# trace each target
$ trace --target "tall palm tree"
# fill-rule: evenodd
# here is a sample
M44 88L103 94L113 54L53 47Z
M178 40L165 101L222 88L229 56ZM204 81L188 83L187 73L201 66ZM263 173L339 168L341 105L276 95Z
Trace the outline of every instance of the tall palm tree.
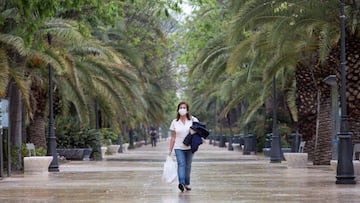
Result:
M235 33L242 32L242 28L251 28L254 30L262 30L265 25L272 25L273 29L273 35L278 37L272 39L278 42L278 45L282 47L287 46L296 48L292 55L291 59L295 62L298 84L307 84L311 89L298 86L297 94L299 103L299 126L305 138L310 141L308 147L311 152L315 145L320 145L326 151L329 147L330 140L325 139L327 133L318 135L317 137L319 126L311 128L305 126L313 126L322 111L319 107L321 101L329 97L329 89L322 80L325 77L330 74L335 74L339 75L339 69L334 69L339 66L339 52L338 47L339 37L339 15L338 8L339 6L337 1L283 1L275 2L254 0L252 1L233 1L233 8L238 10ZM349 16L347 23L348 27L347 32L347 37L352 42L347 44L350 61L349 66L349 72L353 72L357 69L356 56L357 39L356 35L358 28L356 18L356 14L354 4L348 4L347 9ZM356 101L357 92L353 91L349 93L349 112L353 112L353 118L358 117L356 105L352 104ZM327 153L317 153L316 157L321 159L314 164L329 164L329 157L325 157ZM352 82L358 83L355 79L349 81L349 86L354 86ZM293 43L285 43L289 38L293 38ZM358 140L356 134L354 140ZM309 157L314 158L313 153ZM286 52L281 53L284 57ZM320 143L315 143L318 139ZM311 96L313 94L316 89L315 95ZM308 92L312 92L309 96Z
M46 32L51 31L54 37L54 43L51 49L48 49L43 53L36 55L38 64L31 63L30 65L34 67L41 67L45 64L51 63L54 68L55 74L54 83L65 108L72 106L76 108L76 113L82 122L86 125L92 120L94 124L93 114L88 111L97 101L104 119L111 123L113 127L119 129L121 123L117 119L117 112L121 112L125 115L132 111L131 104L132 99L140 97L139 85L135 85L138 81L136 75L132 72L131 67L116 51L95 39L84 40L76 29L76 23L59 20L48 22ZM38 92L34 98L38 107L34 113L34 118L33 122L39 122L39 125L31 125L35 128L32 135L37 135L38 132L40 136L33 136L32 141L41 146L44 146L45 142L43 134L45 129L34 127L44 125L44 117L46 102L46 86L41 85L46 83L36 83L42 79L34 76L39 80L33 80L33 84L38 86L32 88ZM34 138L42 139L41 143ZM70 40L76 40L72 44ZM43 76L46 81L46 75Z

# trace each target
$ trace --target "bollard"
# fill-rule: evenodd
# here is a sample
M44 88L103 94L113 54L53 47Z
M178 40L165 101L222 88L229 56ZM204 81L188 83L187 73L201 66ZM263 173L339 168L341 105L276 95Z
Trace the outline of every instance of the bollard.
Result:
M119 150L118 148L118 153L123 153L122 138L120 134L118 134L117 140L117 144L120 145Z
M256 149L256 140L254 135L253 134L249 134L244 136L244 148L243 153L244 155L248 155L252 153L256 154L255 153Z
M219 147L225 147L226 145L225 144L226 140L226 136L224 135L222 135L220 136Z
M301 137L302 135L297 132L296 133L292 133L291 135L292 137L292 141L291 152L299 152L299 146L301 141Z
M268 133L267 135L266 133L265 144L265 148L271 148L272 137L272 133Z

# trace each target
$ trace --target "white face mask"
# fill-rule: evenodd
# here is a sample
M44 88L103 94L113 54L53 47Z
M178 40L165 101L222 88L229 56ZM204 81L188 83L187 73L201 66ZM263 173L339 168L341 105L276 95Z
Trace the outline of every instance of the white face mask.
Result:
M182 108L178 110L178 113L182 116L186 115L187 113L187 109L184 109Z

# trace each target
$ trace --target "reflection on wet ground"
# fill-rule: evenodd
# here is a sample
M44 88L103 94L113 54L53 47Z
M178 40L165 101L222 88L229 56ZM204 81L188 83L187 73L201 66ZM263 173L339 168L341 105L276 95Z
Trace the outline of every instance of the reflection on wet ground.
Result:
M176 184L166 184L161 182L162 168L166 157L168 146L168 141L161 141L155 149L148 145L124 153L109 156L103 161L72 161L59 165L60 172L52 172L45 176L33 175L16 175L0 180L0 203L14 203L21 202L25 203L80 202L92 203L99 202L109 203L116 202L184 203L195 202L305 202L360 202L360 185L335 185L336 173L330 166L313 166L310 162L307 168L295 169L288 169L285 161L281 163L270 163L269 159L261 155L243 155L238 151L229 151L225 148L221 148L206 144L201 145L199 150L194 157L192 176L192 191L180 193Z

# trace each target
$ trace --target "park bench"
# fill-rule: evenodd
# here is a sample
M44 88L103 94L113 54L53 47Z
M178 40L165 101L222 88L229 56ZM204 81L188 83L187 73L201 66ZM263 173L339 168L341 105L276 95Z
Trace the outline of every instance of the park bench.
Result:
M31 174L36 174L41 175L48 174L48 168L53 158L52 156L36 156L36 152L35 145L32 143L26 143L26 147L28 151L28 156L24 157L24 173L28 175Z
M91 160L90 157L92 153L93 149L91 148L70 148L68 149L56 149L58 155L62 157L64 157L68 160L80 160L87 161Z
M359 143L355 143L357 144L354 144L353 149L353 163L354 171L354 175L359 176L360 174L360 155L359 157L360 149L360 145Z
M36 155L35 147L33 143L26 143L26 147L28 151L28 155L29 157L33 156L37 156Z
M359 160L360 146L360 144L354 144L353 151L353 160Z

